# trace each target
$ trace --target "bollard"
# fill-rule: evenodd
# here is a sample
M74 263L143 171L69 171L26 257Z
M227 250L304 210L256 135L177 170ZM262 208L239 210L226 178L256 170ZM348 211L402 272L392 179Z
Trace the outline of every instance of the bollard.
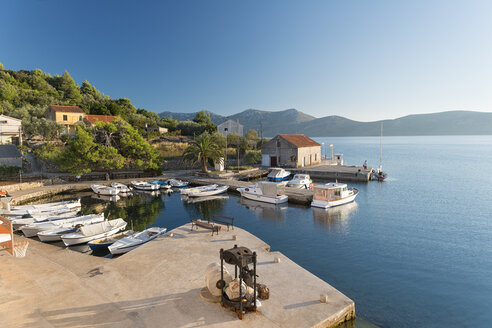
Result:
M280 263L281 261L280 257L275 257L274 259L274 263Z
M233 235L232 238L232 240L237 240L237 235Z
M320 302L323 303L328 303L328 296L325 294L321 294L320 297Z
M172 238L174 234L172 232L168 234L169 235L167 236Z

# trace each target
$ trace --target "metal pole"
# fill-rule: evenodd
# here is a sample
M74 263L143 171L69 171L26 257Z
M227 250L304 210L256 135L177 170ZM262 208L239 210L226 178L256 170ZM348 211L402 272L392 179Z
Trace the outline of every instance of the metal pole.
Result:
M257 256L256 252L253 252L253 259L254 273L253 271L254 279L254 286L253 284L254 290L254 308L256 312L256 298L257 293L256 276L256 268Z

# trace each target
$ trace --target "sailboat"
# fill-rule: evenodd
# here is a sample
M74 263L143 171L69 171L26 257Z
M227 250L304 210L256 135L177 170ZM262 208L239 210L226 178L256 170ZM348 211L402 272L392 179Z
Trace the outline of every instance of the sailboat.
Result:
M387 178L387 174L386 173L382 171L382 143L383 127L383 123L381 123L380 132L380 161L378 169L372 173L372 179L378 181L383 181Z

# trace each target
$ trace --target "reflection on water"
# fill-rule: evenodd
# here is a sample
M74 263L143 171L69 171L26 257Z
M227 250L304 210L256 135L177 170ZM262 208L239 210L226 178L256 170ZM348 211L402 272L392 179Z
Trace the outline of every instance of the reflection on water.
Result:
M347 228L351 217L354 216L358 209L358 205L355 201L347 204L326 209L312 207L314 223L327 229L330 230L334 229Z
M252 200L244 198L239 198L238 204L242 205L255 213L257 217L268 219L279 220L284 220L285 211L287 210L288 206L286 203L276 205L274 204L266 203Z
M189 197L182 195L181 198L184 201L188 203L196 203L214 200L225 200L229 198L228 196L215 196L197 197Z
M196 219L203 219L208 220L212 219L215 215L219 214L223 209L224 202L228 199L228 197L222 196L212 196L205 201L204 200L190 201L183 201L184 208L191 218Z
M92 197L90 198L98 199L106 201L116 202L121 199L119 195L110 196L108 195L104 195L94 194L90 196Z

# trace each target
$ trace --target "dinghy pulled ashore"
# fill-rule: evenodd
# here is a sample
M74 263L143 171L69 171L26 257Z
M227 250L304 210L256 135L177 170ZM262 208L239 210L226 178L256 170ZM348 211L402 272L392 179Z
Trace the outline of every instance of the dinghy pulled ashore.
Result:
M135 233L131 230L127 230L119 233L117 233L111 236L95 240L92 241L88 243L88 246L94 251L98 250L102 250L108 247L117 241L125 237L131 236L131 235Z
M115 243L108 247L109 251L114 255L118 254L122 254L134 249L143 244L152 240L156 238L160 235L166 232L168 230L165 228L156 227L152 227L142 231L134 234L128 237L123 238L115 242Z
M43 242L48 242L61 241L61 236L68 233L75 232L80 226L87 225L102 222L104 221L104 214L100 214L96 215L94 213L94 219L90 220L90 219L84 222L74 222L71 224L64 224L52 229L39 231L37 234L38 238ZM78 217L81 218L83 217Z

